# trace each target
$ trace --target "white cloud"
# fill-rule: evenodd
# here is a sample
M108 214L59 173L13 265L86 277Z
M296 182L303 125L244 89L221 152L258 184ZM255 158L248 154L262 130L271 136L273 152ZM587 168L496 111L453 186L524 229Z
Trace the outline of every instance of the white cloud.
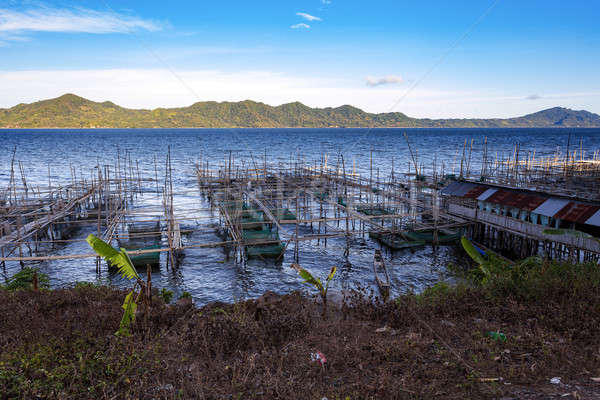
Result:
M4 32L0 32L0 47L8 45L11 42L24 42L29 41L29 37L19 34L8 33Z
M299 28L305 29L309 29L310 27L310 25L303 23L299 23L297 24L291 25L290 28L295 29L301 29Z
M322 4L330 4L333 2L330 0L321 0Z
M403 82L403 80L400 76L391 75L387 76L378 78L370 76L366 76L366 82L367 86L374 87L382 85L397 84Z
M536 94L534 94L527 96L526 99L529 100L537 100L542 98L541 96Z
M307 13L302 12L298 12L295 14L307 20L308 21L321 21L321 18L311 15Z
M22 34L29 32L57 32L106 34L111 33L124 33L142 30L154 31L160 29L160 25L155 22L132 16L109 12L101 12L85 8L65 9L58 9L41 7L39 8L20 11L5 9L0 9L0 40L9 41L15 38L22 38Z

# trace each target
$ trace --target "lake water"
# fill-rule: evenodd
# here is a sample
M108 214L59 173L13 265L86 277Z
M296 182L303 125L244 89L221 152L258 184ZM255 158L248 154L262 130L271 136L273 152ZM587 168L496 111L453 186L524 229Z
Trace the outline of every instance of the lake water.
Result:
M288 162L292 159L319 160L327 154L330 166L335 164L342 153L348 169L353 164L359 172L368 173L371 153L373 158L373 169L383 177L390 173L392 164L396 174L407 172L412 166L406 135L414 153L427 172L434 162L447 173L457 173L465 140L470 148L473 139L473 154L470 166L472 172L479 171L484 138L487 138L488 157L506 158L519 143L522 154L535 151L536 157L565 152L568 145L571 151L582 145L589 155L600 150L600 129L264 129L142 129L120 130L62 130L0 130L0 185L5 188L8 183L12 153L16 148L16 159L23 162L28 185L47 185L49 165L53 185L71 181L71 167L88 174L96 164L113 164L117 153L129 152L132 159L137 160L143 175L154 176L154 157L164 167L167 145L171 147L174 191L183 194L176 196L176 210L199 210L188 213L197 231L184 239L191 243L215 242L219 240L214 231L214 224L218 222L218 215L201 210L207 208L207 203L199 194L193 167L199 159L217 169L231 155L238 161L251 165L253 158L262 160L265 155L270 163ZM266 290L282 292L305 288L298 276L289 266L293 258L293 246L289 246L282 262L251 260L243 266L227 258L222 248L189 249L181 266L175 271L163 267L153 273L153 286L172 289L177 295L184 291L190 292L198 304L219 300L230 301L260 296ZM326 246L307 241L301 244L300 265L323 276L334 264L340 268L333 286L336 290L359 285L373 287L372 259L377 243L366 238L353 240L348 259L343 256L345 239L330 239ZM431 247L385 254L391 274L394 294L409 290L419 291L441 280L453 280L446 267L450 263L460 263L463 256L459 248L447 245L434 252ZM52 287L59 287L78 281L90 281L125 286L129 284L104 269L96 274L94 259L44 262L34 265L50 276ZM53 254L89 253L87 243L80 241L60 247ZM8 263L0 273L4 279L19 270L19 263ZM159 203L157 196L149 193L137 199L142 204ZM82 239L95 229L82 228L75 238ZM283 234L291 234L294 225L289 225Z

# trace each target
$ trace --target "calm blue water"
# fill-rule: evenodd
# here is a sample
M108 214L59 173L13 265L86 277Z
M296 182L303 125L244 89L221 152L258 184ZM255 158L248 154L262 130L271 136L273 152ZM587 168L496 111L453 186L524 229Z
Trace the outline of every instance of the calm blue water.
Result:
M271 129L190 129L62 130L0 130L0 185L5 188L9 180L12 151L16 148L16 159L23 162L28 185L47 185L49 165L53 185L70 182L72 167L89 177L93 167L99 163L113 165L117 153L129 152L132 159L137 160L143 175L154 177L154 157L163 173L167 146L171 147L175 192L182 193L176 197L176 210L187 213L196 231L184 240L188 243L202 243L219 241L213 229L219 215L199 210L208 207L197 190L194 168L195 162L208 160L211 168L222 166L231 153L236 162L252 165L253 161L262 163L265 152L270 163L288 162L300 158L306 161L318 160L327 155L330 167L335 165L343 154L347 170L355 166L359 172L367 173L371 153L375 172L378 168L381 177L389 174L393 163L396 175L412 169L411 156L403 133L407 134L412 150L427 172L434 163L446 173L458 172L464 142L474 145L470 171L479 171L484 140L487 136L488 157L507 157L519 143L523 155L535 151L536 157L566 152L568 142L571 151L582 144L588 155L600 150L600 129ZM183 263L176 273L163 267L153 275L154 286L170 288L177 293L188 290L199 304L215 300L228 301L259 296L266 290L281 292L304 288L295 272L289 268L294 250L291 245L280 264L251 260L243 267L228 259L222 249L188 249ZM373 287L372 254L377 244L366 238L353 240L348 261L343 257L344 239L329 240L327 245L306 242L301 245L300 264L324 276L333 264L341 268L334 286L339 289L359 284ZM440 280L453 279L446 269L448 262L460 262L462 251L453 247L444 247L435 252L430 248L386 254L396 294L408 290L420 290ZM104 270L96 275L93 259L71 261L44 262L35 265L49 275L53 286L57 287L84 280L119 285L128 284ZM53 254L73 254L90 252L85 242L75 242L57 249ZM160 199L150 193L136 200L141 204L160 204ZM19 270L18 263L8 263L0 273L4 278ZM81 230L75 237L82 239L95 228L89 227Z

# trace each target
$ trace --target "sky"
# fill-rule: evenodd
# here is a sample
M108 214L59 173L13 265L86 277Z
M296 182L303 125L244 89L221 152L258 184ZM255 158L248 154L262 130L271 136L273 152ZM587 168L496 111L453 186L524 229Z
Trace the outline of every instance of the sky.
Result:
M73 93L95 101L109 100L124 107L145 108L187 106L198 101L238 101L248 99L275 105L297 101L313 107L336 107L347 103L370 112L402 112L412 117L443 118L500 117L517 116L556 106L600 113L600 1L590 0L458 0L452 1L370 0L204 1L108 0L54 1L0 0L0 107L7 107Z

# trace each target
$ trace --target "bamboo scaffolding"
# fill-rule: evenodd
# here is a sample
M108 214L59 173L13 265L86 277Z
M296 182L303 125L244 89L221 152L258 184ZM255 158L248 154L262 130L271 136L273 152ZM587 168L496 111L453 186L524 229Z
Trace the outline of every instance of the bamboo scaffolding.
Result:
M256 223L242 221L241 210L226 206L232 202L245 202L248 212L257 212L264 216L264 223L274 227L284 243L295 242L295 259L299 257L299 242L345 238L348 246L350 236L364 236L370 231L393 234L405 231L438 231L463 227L471 223L446 212L440 201L438 192L446 182L445 169L454 172L458 161L461 176L466 180L513 188L527 188L592 201L600 201L600 160L598 151L586 153L581 140L576 149L542 157L534 149L526 152L517 144L508 156L496 153L495 157L488 153L488 141L485 137L480 165L476 165L474 140L465 140L457 152L451 167L434 159L427 173L419 151L406 139L410 155L406 172L398 171L394 160L390 172L381 171L371 150L366 171L357 172L357 162L353 160L352 171L347 171L342 154L333 163L325 153L315 160L304 160L300 153L286 161L268 162L266 150L262 163L250 153L246 160L229 151L221 164L202 158L195 163L194 170L197 187L193 189L178 188L174 191L172 163L169 150L162 170L155 155L151 168L141 169L138 161L132 159L130 150L118 151L114 165L96 165L89 175L70 166L70 183L52 182L50 165L48 165L48 183L37 187L27 178L25 165L12 154L8 186L0 192L0 261L34 261L75 258L82 256L31 255L48 250L48 245L63 245L85 241L81 238L72 239L53 232L90 226L109 242L119 237L129 221L148 222L164 219L161 229L129 234L128 239L142 239L161 235L161 249L145 251L169 252L168 259L172 266L176 265L175 252L191 248L234 246L242 253L245 245L241 232ZM198 243L187 239L184 244L181 236L191 233L214 233L216 227L209 225L219 217L232 240ZM206 201L202 206L175 207L177 198L198 195L198 189ZM130 207L138 196L156 195L156 202L139 208ZM289 210L295 211L295 219L283 219ZM276 241L251 242L263 244L280 242ZM378 211L369 216L368 210Z

